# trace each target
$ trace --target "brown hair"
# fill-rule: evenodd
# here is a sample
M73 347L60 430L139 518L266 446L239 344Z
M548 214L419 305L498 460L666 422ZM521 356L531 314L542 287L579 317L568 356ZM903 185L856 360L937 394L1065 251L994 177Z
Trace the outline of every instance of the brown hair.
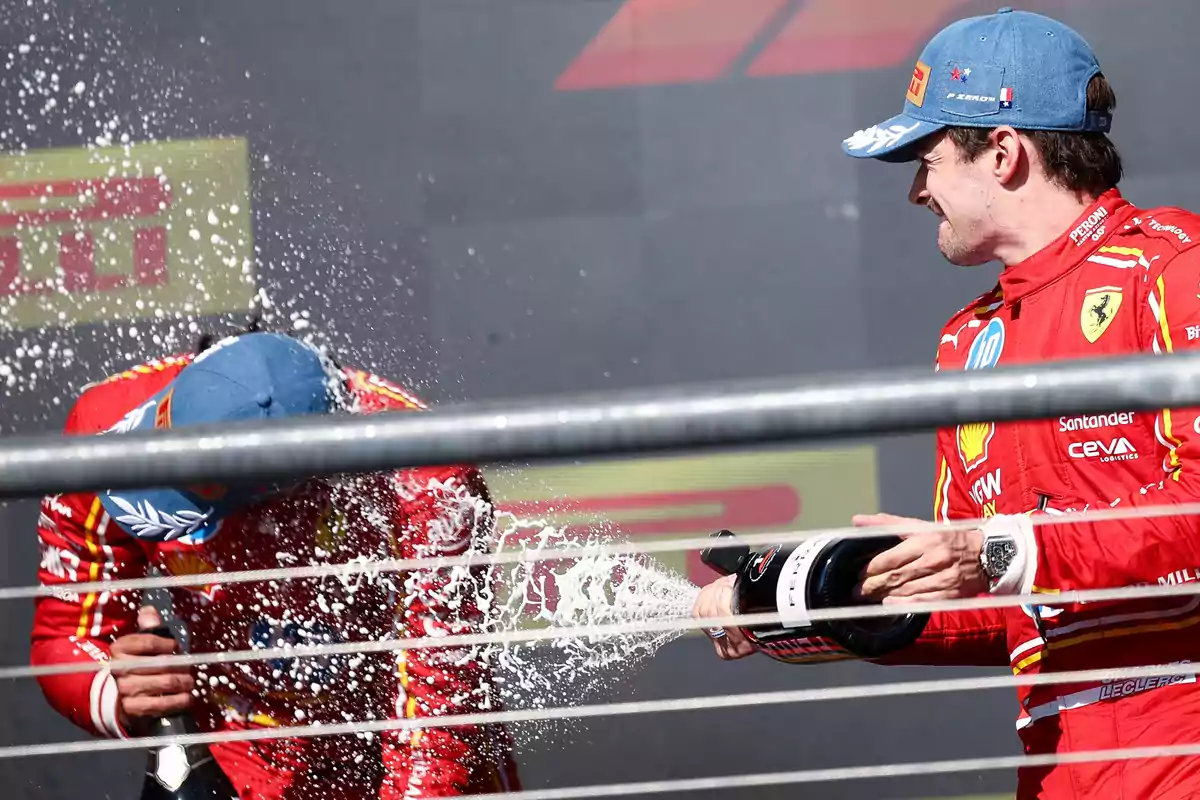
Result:
M1105 133L1021 130L1033 142L1041 157L1046 175L1054 183L1070 191L1083 193L1095 197L1117 186L1122 176L1122 161L1116 146ZM974 162L989 146L990 128L956 127L947 128L947 135L957 148L964 159ZM1087 108L1089 112L1110 114L1116 105L1115 93L1106 78L1100 73L1090 80L1087 90Z

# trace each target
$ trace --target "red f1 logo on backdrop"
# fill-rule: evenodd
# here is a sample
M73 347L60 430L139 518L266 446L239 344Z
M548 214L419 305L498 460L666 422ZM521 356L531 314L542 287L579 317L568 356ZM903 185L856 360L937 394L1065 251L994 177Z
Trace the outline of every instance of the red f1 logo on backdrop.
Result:
M740 74L752 77L796 75L893 67L912 59L928 38L957 13L988 13L995 5L985 8L975 0L727 0L626 0L597 36L575 58L557 79L555 88L562 91L703 82ZM1080 0L1042 0L1037 6L1075 4Z

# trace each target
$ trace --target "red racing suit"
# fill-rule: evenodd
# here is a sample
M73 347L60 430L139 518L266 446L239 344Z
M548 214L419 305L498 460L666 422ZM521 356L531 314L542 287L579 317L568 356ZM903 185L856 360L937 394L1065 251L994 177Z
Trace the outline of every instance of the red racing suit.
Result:
M175 615L185 624L192 653L477 631L480 575L461 570L426 571L357 579L332 578L220 585L219 572L346 562L359 557L413 557L459 553L485 547L492 520L486 485L476 468L456 467L402 470L335 481L309 480L287 494L248 507L225 519L217 535L199 545L134 539L107 516L94 493L45 497L38 526L41 548L40 581L57 592L38 601L33 629L32 664L108 660L113 639L135 631L141 593L119 591L79 594L72 583L142 577L152 568L168 575L213 574L211 585L172 591ZM405 653L284 659L199 668L194 713L201 731L428 716L500 709L486 661L454 650L418 650ZM211 749L243 800L326 798L395 800L503 791L518 787L510 740L502 727L389 732L373 737L319 737L215 744ZM85 390L67 418L67 434L95 434L109 429L130 410L165 386L191 359L178 357L143 364ZM41 686L51 706L93 735L127 737L119 718L116 682L107 670L42 678ZM363 411L422 408L407 392L373 375L348 369L344 373Z
M1045 515L1099 508L1180 504L1200 500L1200 417L1196 408L1173 408L1154 413L1130 412L1067 416L1043 421L966 425L939 431L935 507L936 520L1001 516L1021 536L1025 565L1014 591L1045 593L1047 605L934 615L921 641L887 661L891 663L1010 665L1015 674L1192 662L1200 658L1200 596L1141 601L1054 605L1056 591L1180 583L1200 579L1200 519L1180 515L1106 522L1036 525ZM1113 190L1094 203L1062 237L1025 261L1003 271L998 286L955 315L943 330L938 353L938 370L977 369L1017 363L1147 352L1166 353L1200 346L1200 217L1176 208L1137 210ZM1029 754L1200 743L1200 688L1192 675L1020 689L1017 728ZM1026 769L1020 773L1018 798L1167 800L1200 797L1200 759L1164 758Z

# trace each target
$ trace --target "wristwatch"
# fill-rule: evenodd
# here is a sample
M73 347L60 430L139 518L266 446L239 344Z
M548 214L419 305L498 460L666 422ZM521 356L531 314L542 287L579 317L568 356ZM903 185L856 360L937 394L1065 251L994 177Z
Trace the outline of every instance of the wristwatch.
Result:
M989 582L989 588L994 588L1005 575L1012 563L1017 553L1016 543L1012 536L1004 534L985 537L980 554L980 563L983 571Z

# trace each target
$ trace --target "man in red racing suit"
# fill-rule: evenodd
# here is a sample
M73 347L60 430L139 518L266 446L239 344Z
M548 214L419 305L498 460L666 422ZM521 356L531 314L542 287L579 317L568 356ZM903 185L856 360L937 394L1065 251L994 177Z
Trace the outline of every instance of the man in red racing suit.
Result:
M997 523L1011 523L1028 550L1011 592L1047 594L1047 606L967 611L934 615L919 643L885 661L906 664L1010 665L1015 675L1200 661L1200 597L1055 606L1052 595L1061 591L1200 580L1200 524L1195 517L1181 515L1081 524L1028 525L1029 519L1071 511L1194 503L1200 498L1200 408L1178 408L1159 411L1066 416L1044 421L966 425L938 431L935 520L994 518ZM1003 271L998 286L958 313L944 328L938 353L939 370L969 369L1047 360L1190 349L1200 344L1200 217L1178 209L1137 210L1114 190L1100 197L1061 238L1027 260ZM1103 683L1020 687L1017 727L1028 754L1200 743L1200 691L1192 674ZM1021 798L1189 798L1200 796L1200 759L1159 759L1022 770Z
M937 215L939 250L956 266L1002 262L999 285L954 316L942 331L937 360L940 370L981 369L1020 363L1186 350L1200 344L1200 217L1176 208L1138 210L1115 189L1122 173L1120 157L1108 136L1115 98L1088 43L1055 19L1008 9L953 24L934 37L917 62L902 115L842 143L848 154L918 162L909 200ZM987 518L980 530L914 536L873 560L864 571L862 594L891 603L976 595L1045 593L1047 605L935 615L919 643L889 660L900 663L1006 664L1018 675L1200 661L1200 597L1054 605L1056 592L1194 581L1200 564L1200 519L1180 514L1104 522L1039 524L1066 511L1175 505L1200 500L1200 408L1170 408L1154 413L1128 411L1001 424L970 424L939 432L935 519ZM1017 727L1027 754L1074 753L1118 748L1200 744L1200 691L1192 674L1134 680L1021 688ZM1171 799L1200 797L1200 758L1160 758L1029 767L1020 771L1018 797ZM883 142L878 130L904 131ZM860 524L891 520L881 515L862 518Z
M1023 363L1200 348L1200 216L1176 208L1136 209L1116 189L1122 162L1106 134L1114 97L1089 47L1075 31L1046 17L1003 9L995 14L956 22L933 37L909 80L904 113L844 140L848 154L919 163L908 199L937 216L939 250L952 264L967 267L998 261L1005 266L997 287L958 312L943 329L936 360L939 370L984 369ZM1063 512L1180 505L1200 500L1200 408L1169 408L1159 411L1069 415L1050 420L960 425L937 433L936 520L985 519L977 530L917 532L868 562L860 577L862 596L904 608L904 603L991 594L1044 594L1045 605L934 614L918 642L881 660L893 664L1010 666L1015 675L1186 663L1200 661L1200 596L1082 604L1054 603L1057 592L1200 580L1200 520L1182 514L1046 525ZM1160 678L1020 687L1017 727L1027 754L1074 754L1115 749L1200 744L1200 690L1193 675L1179 672ZM1088 762L1029 766L1018 772L1019 799L1080 800L1115 798L1170 800L1200 797L1200 758L1167 757L1114 761L1101 755ZM702 619L730 613L730 578L705 586L693 612ZM737 628L709 631L719 656L738 659L755 648ZM904 524L904 518L875 513L854 518L857 525Z
M1022 541L1025 556L1011 586L992 591L1046 594L1046 606L935 613L917 643L880 661L893 665L1011 666L1015 675L1200 662L1200 596L1054 606L1055 592L1139 585L1176 584L1200 580L1200 523L1195 516L1177 515L1103 522L1029 525L1044 516L1084 510L1196 503L1200 498L1200 408L1173 408L1160 411L1070 415L1043 421L965 425L938 431L934 513L936 521L988 518L997 530L1012 529ZM956 314L943 329L936 363L940 370L976 369L1054 359L1170 352L1200 347L1200 216L1174 208L1137 210L1115 190L1102 195L1057 241L1001 274L999 285ZM1101 683L1073 683L1019 688L1017 728L1027 754L1091 751L1125 747L1200 744L1200 688L1191 674ZM1200 758L1160 758L1021 769L1019 799L1087 800L1113 798L1172 800L1200 797ZM714 641L725 658L753 653L734 630ZM859 524L894 524L902 519L880 514L855 519ZM728 601L699 616L724 616L732 611ZM719 580L704 590L714 595L724 586Z
M212 584L172 591L174 613L187 627L191 653L472 632L480 614L474 600L480 577L447 570L358 578L335 578L221 585L219 572L345 562L362 557L417 557L460 553L485 547L492 520L485 481L474 467L402 469L337 481L309 480L284 493L240 510L222 521L218 535L199 543L137 539L109 516L95 493L55 495L43 499L38 527L41 548L40 581L57 590L37 603L32 648L32 664L109 660L113 640L136 631L140 593L119 591L81 594L72 590L73 583L143 577L152 568L166 575L212 574ZM197 670L192 712L201 731L223 731L366 720L419 718L500 708L486 660L461 651L426 649L388 654L305 658L211 666ZM503 728L447 727L376 735L229 742L212 745L211 751L244 800L327 798L395 800L504 791L518 787L510 740ZM68 434L96 434L112 429L121 419L171 382L193 358L185 356L144 363L87 389L71 411L65 428ZM52 707L93 735L129 737L113 675L104 670L42 678L42 688ZM422 409L421 403L402 389L366 372L345 368L343 375L362 412Z

